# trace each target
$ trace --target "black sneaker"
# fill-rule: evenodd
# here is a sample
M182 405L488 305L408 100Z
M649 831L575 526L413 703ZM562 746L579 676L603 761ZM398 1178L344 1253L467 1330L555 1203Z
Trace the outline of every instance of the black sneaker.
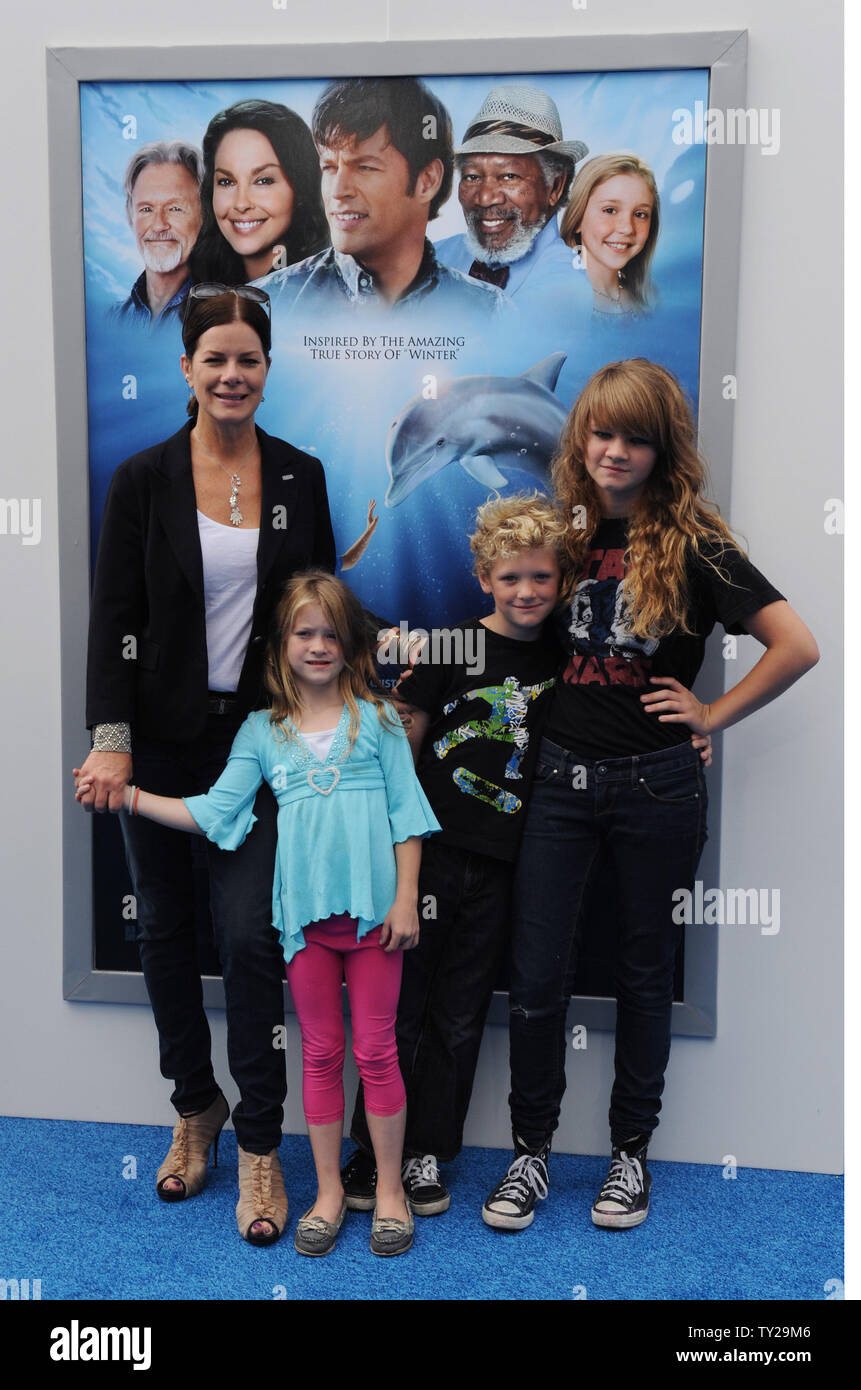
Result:
M548 1194L549 1181L547 1164L551 1144L548 1139L538 1152L532 1153L515 1135L515 1157L503 1179L486 1199L482 1209L482 1217L485 1223L495 1228L506 1230L521 1230L532 1223L536 1200L544 1200Z
M428 1154L420 1158L416 1157L405 1159L402 1170L402 1181L413 1212L417 1216L431 1216L447 1211L450 1205L450 1194L440 1179L436 1156Z
M595 1225L608 1228L628 1228L642 1223L648 1215L651 1177L646 1167L648 1136L641 1135L621 1145L612 1145L612 1158L608 1175L592 1208L591 1217Z
M377 1174L374 1156L361 1149L357 1149L341 1171L341 1176L347 1208L356 1211L373 1211L376 1204L376 1184Z

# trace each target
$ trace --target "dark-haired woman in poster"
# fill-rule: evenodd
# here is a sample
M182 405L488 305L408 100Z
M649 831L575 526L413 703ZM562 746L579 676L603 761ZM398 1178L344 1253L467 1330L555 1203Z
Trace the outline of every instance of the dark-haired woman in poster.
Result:
M131 778L166 795L194 786L205 793L223 767L235 734L249 712L262 705L262 658L269 624L287 578L311 566L333 570L335 554L323 468L320 462L254 425L270 362L268 296L257 288L199 284L191 288L183 329L182 369L191 391L190 422L169 439L135 455L116 468L106 501L93 589L88 660L87 724L93 731L93 748L75 778L93 789L78 796L88 810L117 810ZM283 1020L283 960L273 927L271 898L276 838L275 801L264 787L255 802L256 833L234 854L206 845L213 928L224 974L229 1069L241 1095L233 1116L239 1151L238 1229L251 1244L271 1244L285 1229L287 1203L278 1155L286 1082L284 1051L272 1043ZM140 959L158 1030L161 1072L174 1083L172 1102L179 1115L169 1152L156 1177L157 1193L170 1203L194 1196L204 1185L210 1153L230 1112L214 1075L195 944L193 869L190 839L125 813L120 820L136 899ZM136 660L126 659L134 637Z
M307 125L296 113L281 104L248 98L214 115L203 138L204 174L201 190L202 226L191 260L193 280L236 284L252 280L318 252L329 245L330 237L320 192L320 172L317 151Z

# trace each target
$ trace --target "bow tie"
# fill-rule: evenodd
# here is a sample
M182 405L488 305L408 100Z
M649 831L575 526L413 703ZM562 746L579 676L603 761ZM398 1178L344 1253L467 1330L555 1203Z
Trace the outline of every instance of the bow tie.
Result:
M504 290L507 284L511 268L507 265L491 266L476 259L472 264L468 273L470 277L499 287Z

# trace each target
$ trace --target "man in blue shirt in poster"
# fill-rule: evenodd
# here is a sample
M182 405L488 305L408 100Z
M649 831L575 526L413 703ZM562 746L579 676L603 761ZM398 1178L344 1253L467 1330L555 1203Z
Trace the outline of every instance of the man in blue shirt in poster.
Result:
M126 300L112 311L117 317L149 327L180 316L191 284L188 260L201 226L200 188L203 170L201 157L197 149L179 140L150 143L137 151L127 166L124 182L127 216L145 266Z
M466 233L444 239L435 246L439 260L477 279L501 287L520 309L537 306L537 298L543 298L548 308L551 295L576 293L577 281L572 265L573 254L558 235L557 214L566 202L576 163L589 153L582 141L564 140L560 115L552 98L538 89L514 84L493 87L467 129L462 145L455 151L459 176L458 196L466 222Z
M454 158L450 116L440 101L418 79L367 78L332 82L317 101L312 118L312 133L320 154L322 194L333 246L289 268L278 270L256 282L270 293L274 318L288 309L307 312L397 308L398 312L473 313L486 317L501 311L506 302L501 292L439 262L425 229L451 194Z

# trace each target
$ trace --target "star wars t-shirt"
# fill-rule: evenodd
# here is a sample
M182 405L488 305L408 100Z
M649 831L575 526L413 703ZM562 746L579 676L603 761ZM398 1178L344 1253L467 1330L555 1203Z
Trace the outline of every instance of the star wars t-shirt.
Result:
M443 830L438 840L510 862L516 858L538 743L538 727L547 707L562 653L552 634L533 641L519 641L495 634L474 618L450 629L449 651L432 651L430 642L399 691L403 699L429 715L431 721L417 766L419 778Z
M702 558L692 557L688 563L688 634L678 630L659 640L638 638L629 629L629 615L623 586L626 519L605 519L599 525L589 557L570 604L557 615L557 635L569 654L553 696L543 732L550 740L589 759L624 757L651 752L689 740L692 731L684 723L663 723L639 701L642 694L662 687L649 685L651 676L671 676L690 689L702 663L706 639L717 621L731 634L745 633L744 621L766 605L784 598L738 549L711 544L703 552L717 563L720 573Z

